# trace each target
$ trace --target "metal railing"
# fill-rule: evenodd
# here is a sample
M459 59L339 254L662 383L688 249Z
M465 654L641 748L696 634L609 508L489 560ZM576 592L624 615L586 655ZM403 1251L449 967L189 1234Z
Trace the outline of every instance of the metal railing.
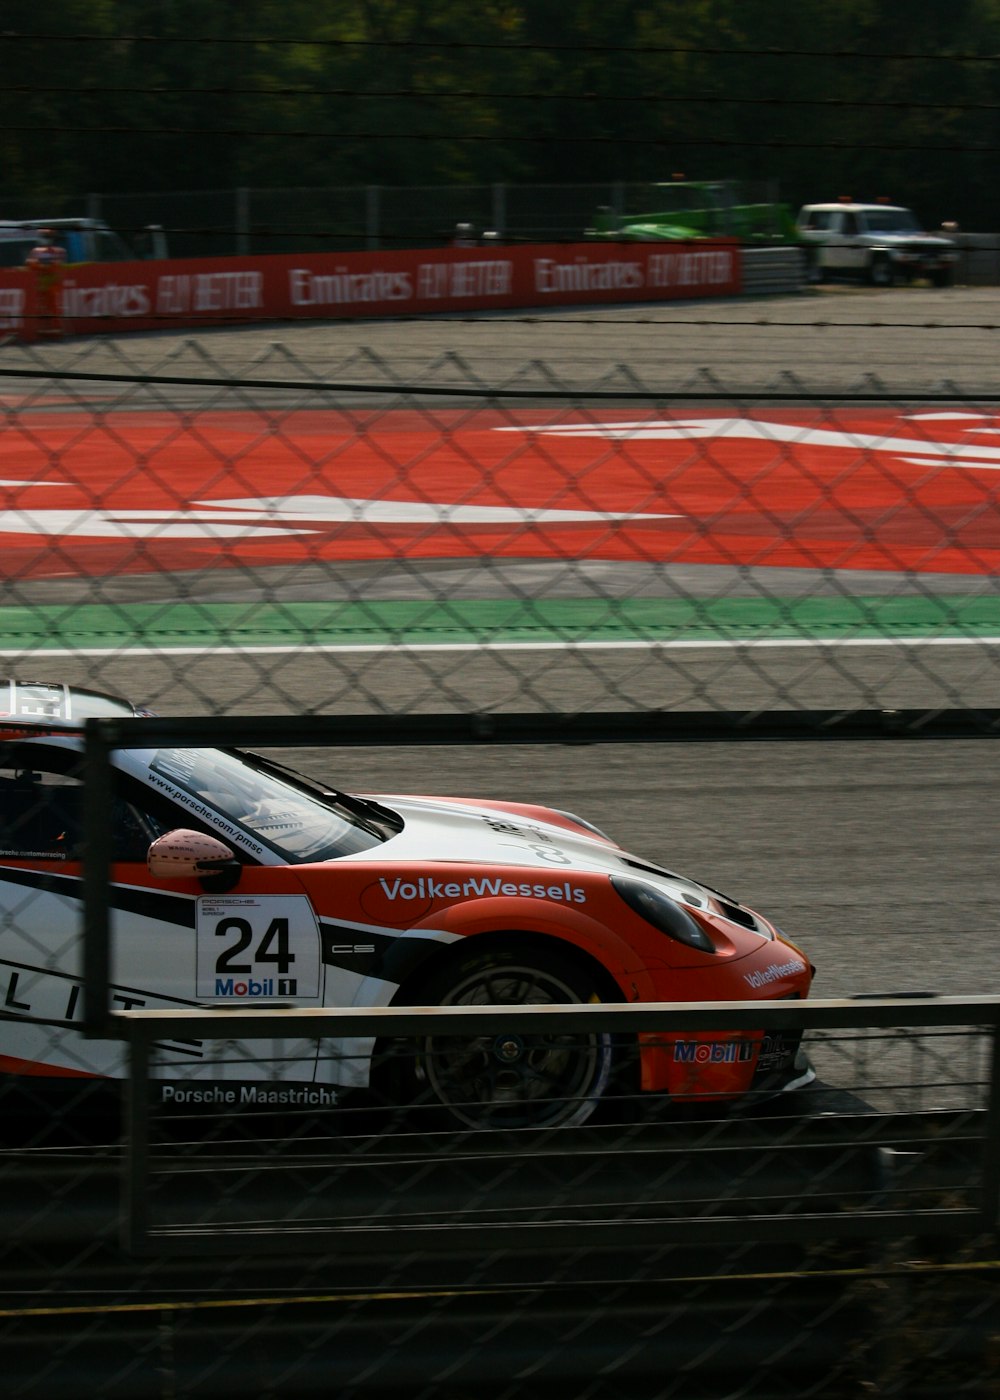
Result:
M186 257L429 246L451 242L459 224L471 226L473 237L488 235L519 242L578 241L586 235L601 207L619 214L704 203L697 194L682 196L675 185L668 189L645 182L610 181L580 184L524 184L497 181L486 184L418 186L367 185L121 193L95 192L52 202L12 199L6 202L8 219L83 217L103 219L127 239L140 239L152 224L165 229L171 256ZM730 197L718 196L717 233L729 231L732 203L776 203L774 181L713 182Z
M904 998L850 1001L564 1006L173 1011L135 1010L117 1013L115 1031L129 1043L130 1080L124 1167L126 1244L133 1252L246 1252L249 1231L256 1251L310 1250L337 1257L379 1251L401 1259L421 1253L589 1249L646 1252L673 1244L820 1240L993 1232L1000 1219L1000 999ZM572 1037L604 1033L654 1044L663 1036L711 1048L720 1032L794 1032L804 1028L811 1055L851 1091L849 1105L832 1088L790 1095L787 1104L755 1103L686 1120L661 1101L658 1119L630 1100L615 1127L414 1133L401 1113L383 1128L343 1134L335 1110L306 1107L276 1145L265 1143L236 1091L216 1106L200 1152L192 1143L196 1120L185 1120L179 1147L175 1117L152 1142L155 1047L160 1040L200 1042L203 1066L228 1053L252 1060L254 1041L284 1039L329 1044L414 1042L441 1035L454 1045L499 1035ZM318 1142L302 1132L302 1119L327 1123ZM193 1172L208 1174L214 1186L191 1191ZM367 1112L377 1124L387 1105L375 1104Z

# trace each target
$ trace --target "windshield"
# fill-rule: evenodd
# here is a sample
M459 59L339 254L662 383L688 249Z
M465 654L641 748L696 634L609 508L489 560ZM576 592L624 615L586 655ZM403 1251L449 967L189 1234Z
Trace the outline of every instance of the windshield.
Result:
M333 797L306 791L264 767L254 756L225 749L158 749L149 761L149 782L216 829L219 834L237 837L243 833L273 850L290 863L326 860L370 849L385 840L385 831ZM213 819L217 813L224 821Z
M920 224L910 211L901 209L884 209L880 210L866 211L865 218L870 232L879 233L898 233L909 234L922 232Z

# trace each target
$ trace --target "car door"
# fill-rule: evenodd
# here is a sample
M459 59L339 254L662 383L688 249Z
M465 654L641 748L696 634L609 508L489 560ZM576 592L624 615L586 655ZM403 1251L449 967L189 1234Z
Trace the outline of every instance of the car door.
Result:
M826 266L833 272L848 273L855 271L859 264L859 253L857 243L857 222L855 214L848 210L837 210L832 213L827 238Z
M324 974L319 923L302 883L289 866L242 866L238 891L211 893L199 879L155 880L145 859L150 841L183 818L162 801L146 804L141 786L126 781L118 787L109 816L113 845L109 905L111 932L111 1010L323 1004ZM0 1008L0 1071L45 1076L120 1076L125 1072L122 1048L118 1042L85 1039L79 1026L83 1008L83 938L82 789L79 753L68 747L23 743L0 751ZM257 1080L271 1078L312 1081L315 1071L317 1044L299 1036L238 1047L208 1046L179 1036L158 1043L156 1073L164 1077Z

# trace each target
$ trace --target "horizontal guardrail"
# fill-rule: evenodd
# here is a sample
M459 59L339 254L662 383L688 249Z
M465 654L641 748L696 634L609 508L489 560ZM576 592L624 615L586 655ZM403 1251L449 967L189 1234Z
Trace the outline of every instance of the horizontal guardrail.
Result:
M1000 1215L1000 999L914 996L809 1002L388 1008L128 1011L115 1014L116 1033L128 1043L130 1077L123 1171L125 1241L132 1252L192 1253L227 1250L304 1251L351 1254L570 1248L630 1250L695 1242L886 1238L894 1235L995 1231ZM337 1041L478 1036L602 1031L623 1036L802 1029L813 1057L847 1068L840 1089L828 1084L745 1110L714 1107L692 1117L663 1102L653 1115L629 1099L621 1122L549 1130L413 1132L402 1114L374 1131L338 1128L337 1110L309 1108L273 1142L261 1133L259 1116L220 1106L200 1131L186 1118L180 1146L175 1124L158 1118L150 1105L158 1040L200 1040L248 1055L248 1042L285 1037ZM191 1182L207 1174L215 1187L191 1197ZM864 1081L850 1067L860 1060L877 1070ZM836 1103L846 1088L852 1101L846 1109Z

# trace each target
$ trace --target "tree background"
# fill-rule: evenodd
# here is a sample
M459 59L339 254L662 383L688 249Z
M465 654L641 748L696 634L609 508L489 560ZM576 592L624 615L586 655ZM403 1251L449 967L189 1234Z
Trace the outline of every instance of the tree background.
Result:
M862 200L884 195L915 206L929 225L950 217L969 229L1000 228L1000 199L995 178L1000 94L1000 0L622 0L482 0L476 7L450 0L240 0L239 5L198 0L4 0L0 53L0 190L7 199L127 192L324 186L664 180L679 170L693 178L774 180L789 204L850 194Z

